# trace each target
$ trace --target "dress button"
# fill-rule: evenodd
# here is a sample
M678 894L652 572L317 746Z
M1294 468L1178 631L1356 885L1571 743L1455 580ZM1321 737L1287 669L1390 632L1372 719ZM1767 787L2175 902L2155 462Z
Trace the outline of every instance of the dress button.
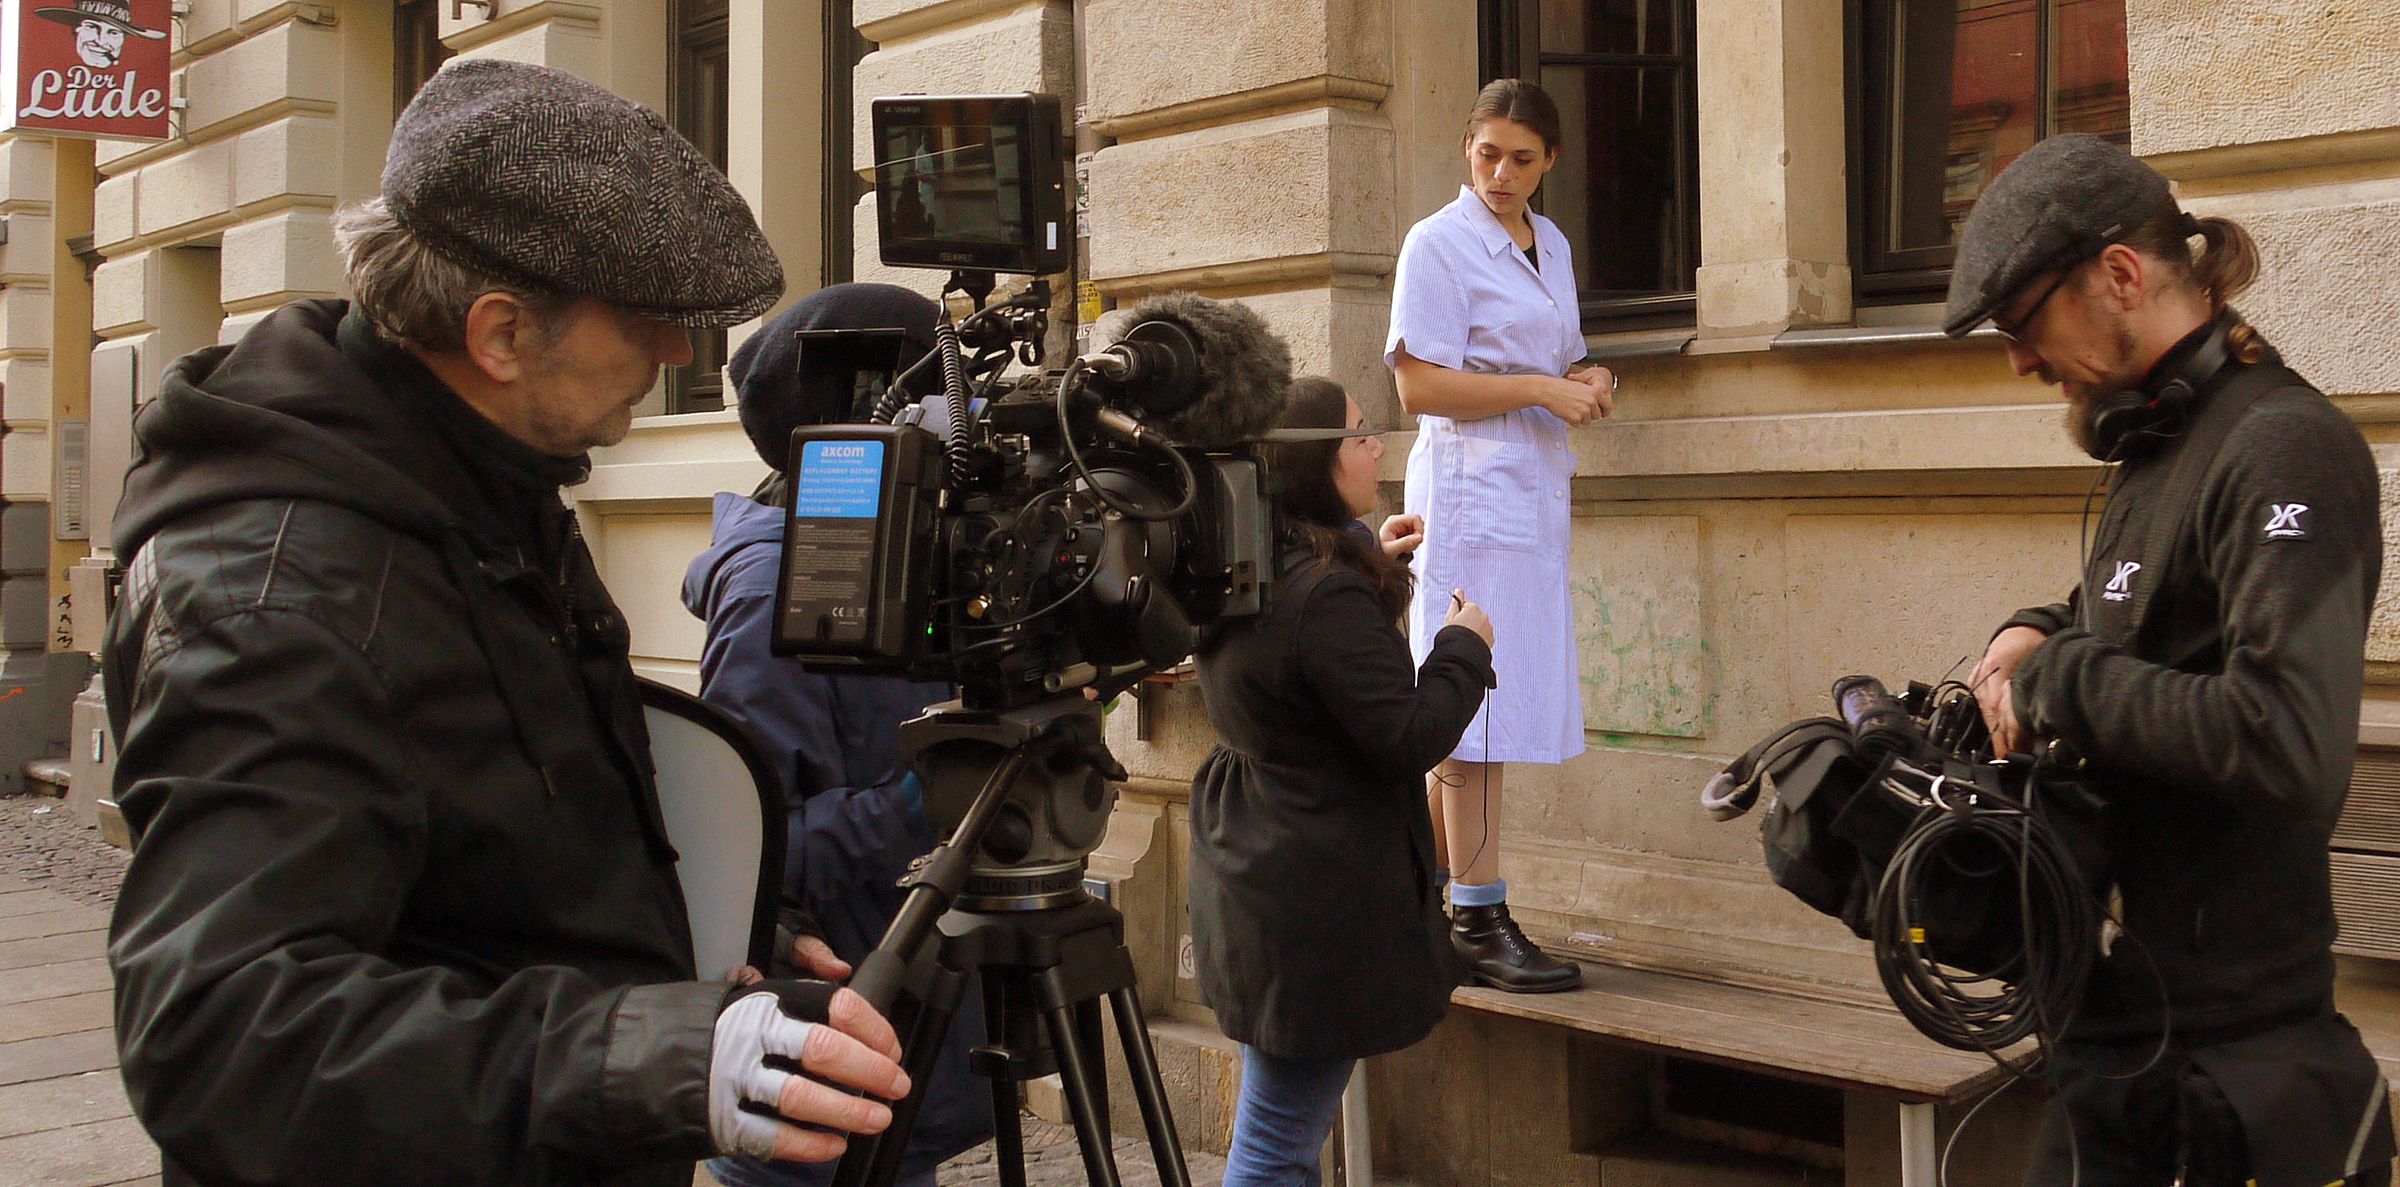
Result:
M1565 492L1561 491L1554 491L1554 499L1563 499L1565 496Z

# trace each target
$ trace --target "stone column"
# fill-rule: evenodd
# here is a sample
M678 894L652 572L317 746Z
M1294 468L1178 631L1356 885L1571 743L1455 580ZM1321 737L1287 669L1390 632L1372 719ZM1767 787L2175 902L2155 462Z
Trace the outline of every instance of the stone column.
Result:
M1847 323L1852 313L1846 225L1843 7L1839 0L1713 0L1698 7L1699 125L1702 262L1696 278L1699 338L1691 352L1754 348L1788 327Z
M54 562L70 563L79 545L54 547L54 463L61 420L81 417L72 395L61 409L57 371L66 371L71 390L75 367L56 358L55 345L88 333L88 295L79 265L63 249L64 239L88 228L90 146L27 136L0 137L0 223L6 239L0 246L0 401L4 401L5 428L0 430L0 791L21 790L27 761L59 754L65 748L68 706L84 683L89 667L82 656L51 654L60 596L50 577Z
M1398 422L1380 349L1389 311L1389 280L1401 228L1395 201L1395 130L1383 106L1393 82L1392 5L1386 0L1239 0L1203 5L1164 5L1133 0L1090 0L1086 9L1091 117L1116 143L1098 153L1091 166L1093 280L1122 307L1150 293L1179 289L1242 298L1292 344L1296 372L1325 374L1343 383L1380 421Z

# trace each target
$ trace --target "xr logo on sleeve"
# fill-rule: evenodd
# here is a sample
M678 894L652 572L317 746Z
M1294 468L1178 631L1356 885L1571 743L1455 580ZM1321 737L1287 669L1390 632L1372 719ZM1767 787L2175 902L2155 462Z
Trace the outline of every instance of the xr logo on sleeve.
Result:
M2264 528L2266 539L2293 539L2306 538L2307 532L2300 522L2301 516L2310 510L2308 505L2300 503L2270 504L2271 514Z
M2104 600L2115 601L2125 601L2131 598L2130 581L2144 567L2138 562L2124 561L2118 563L2115 573L2105 587L2102 596Z

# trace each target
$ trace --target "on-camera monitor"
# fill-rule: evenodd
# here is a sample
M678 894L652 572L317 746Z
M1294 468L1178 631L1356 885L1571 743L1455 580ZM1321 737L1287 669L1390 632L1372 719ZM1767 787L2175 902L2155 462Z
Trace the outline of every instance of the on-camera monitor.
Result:
M1057 99L1040 95L877 98L871 103L880 255L886 265L1041 274L1063 269L1070 249L1064 225L1064 152Z

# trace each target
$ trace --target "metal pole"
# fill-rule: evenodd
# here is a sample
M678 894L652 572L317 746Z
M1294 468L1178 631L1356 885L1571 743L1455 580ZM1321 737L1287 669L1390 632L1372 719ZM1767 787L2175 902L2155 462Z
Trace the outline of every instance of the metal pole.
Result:
M1937 1187L1938 1167L1935 1117L1935 1106L1930 1103L1904 1103L1899 1106L1901 1187Z
M1353 1072L1341 1098L1342 1164L1345 1187L1373 1187L1372 1151L1366 1066L1363 1059L1354 1063Z

